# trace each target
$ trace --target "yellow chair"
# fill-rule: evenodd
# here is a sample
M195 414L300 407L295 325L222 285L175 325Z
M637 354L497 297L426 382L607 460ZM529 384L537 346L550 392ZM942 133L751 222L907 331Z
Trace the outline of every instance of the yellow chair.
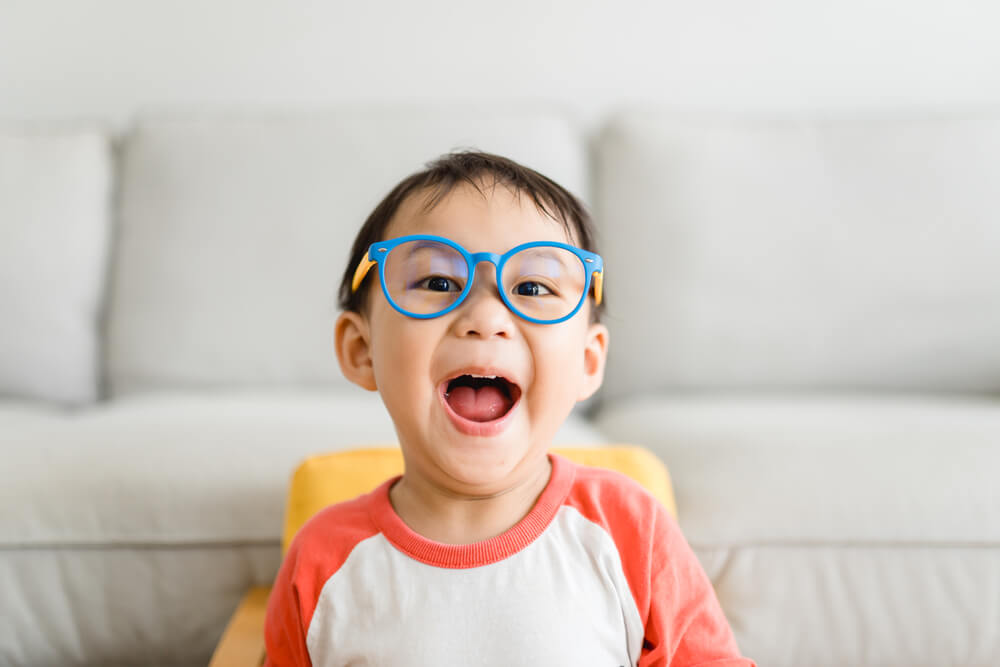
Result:
M372 490L385 480L403 472L403 461L400 449L393 447L351 450L310 457L300 464L293 474L288 494L282 540L282 555L286 552L297 531L314 514L328 505L347 500ZM669 474L662 462L648 450L632 446L607 446L586 448L556 448L552 451L580 464L616 470L639 482L662 503L676 518L677 511ZM269 587L255 587L245 595L224 632L210 662L210 667L257 667L263 663L265 647L263 631Z

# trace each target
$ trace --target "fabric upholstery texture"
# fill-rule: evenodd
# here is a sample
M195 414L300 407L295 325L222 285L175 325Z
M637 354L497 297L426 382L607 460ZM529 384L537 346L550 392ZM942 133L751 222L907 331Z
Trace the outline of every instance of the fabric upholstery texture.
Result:
M27 546L65 545L226 543L236 541L277 541L281 536L286 485L298 463L312 454L367 445L375 446L396 443L394 427L377 395L360 391L347 395L331 392L248 390L241 392L160 394L129 397L71 414L56 413L7 422L6 411L0 411L0 441L11 444L0 473L0 545ZM606 443L595 429L574 416L558 432L556 443Z
M607 266L608 321L614 335L605 390L608 397L659 390L793 390L1000 391L1000 261L1000 227L996 223L1000 199L1000 120L994 116L863 117L844 119L757 118L636 112L617 117L598 140L597 217L606 227L603 250Z
M1000 492L991 481L1000 467L1000 411L996 398L971 399L935 395L819 394L749 395L717 393L710 395L662 395L605 406L595 422L614 441L641 442L672 469L681 524L692 543L706 546L750 542L918 543L1000 545Z
M99 394L100 311L105 287L105 273L109 250L112 167L108 136L101 127L79 124L0 125L0 396L75 405L93 402Z

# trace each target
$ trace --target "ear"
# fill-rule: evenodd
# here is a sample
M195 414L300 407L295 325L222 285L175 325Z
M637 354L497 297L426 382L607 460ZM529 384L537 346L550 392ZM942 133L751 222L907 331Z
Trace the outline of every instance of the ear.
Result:
M577 400L582 401L590 397L602 385L609 340L609 331L603 324L595 323L589 326L584 351L584 373L580 393Z
M339 364L343 374L348 380L369 391L377 391L371 356L369 329L367 320L357 312L345 311L338 316L335 326L335 348Z

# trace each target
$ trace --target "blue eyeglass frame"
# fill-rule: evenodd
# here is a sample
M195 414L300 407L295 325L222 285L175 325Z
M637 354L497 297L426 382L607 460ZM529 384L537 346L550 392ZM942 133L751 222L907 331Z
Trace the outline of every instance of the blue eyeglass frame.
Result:
M555 324L570 319L579 311L589 294L592 281L594 286L595 305L599 305L602 299L604 270L603 261L600 255L563 243L551 241L537 241L518 245L501 255L489 252L471 253L457 243L445 237L421 234L404 236L371 244L355 271L352 283L352 293L357 291L372 266L378 265L378 274L383 293L392 307L404 315L418 319L431 319L445 315L461 305L471 290L474 282L476 267L483 262L493 263L496 270L496 281L501 298L510 311L528 321L540 324ZM586 282L580 301L570 313L557 319L547 320L530 317L519 311L510 301L502 288L501 272L509 258L519 251L535 247L555 247L570 251L580 259L585 271ZM438 242L454 249L461 254L467 263L469 279L454 303L437 313L427 314L413 313L402 308L393 300L386 286L384 260L395 247L407 242L420 240Z

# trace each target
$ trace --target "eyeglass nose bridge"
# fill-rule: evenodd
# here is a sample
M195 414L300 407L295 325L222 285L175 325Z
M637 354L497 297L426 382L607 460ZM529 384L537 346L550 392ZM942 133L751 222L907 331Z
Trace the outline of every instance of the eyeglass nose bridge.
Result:
M474 282L476 270L480 264L485 262L493 265L496 276L498 289L500 289L500 265L502 257L500 254L489 252L480 252L478 253L470 253L470 272L469 281L470 285Z
M492 264L496 267L499 267L502 256L500 254L489 252L481 252L477 253L470 253L471 263L474 268L483 262L488 262Z
M485 262L493 265L496 278L496 286L498 294L508 309L511 307L502 296L502 288L501 283L500 270L502 255L490 252L480 252L478 253L468 253L470 269L466 287L452 308L456 307L463 303L471 293L474 286L476 271L479 265Z

